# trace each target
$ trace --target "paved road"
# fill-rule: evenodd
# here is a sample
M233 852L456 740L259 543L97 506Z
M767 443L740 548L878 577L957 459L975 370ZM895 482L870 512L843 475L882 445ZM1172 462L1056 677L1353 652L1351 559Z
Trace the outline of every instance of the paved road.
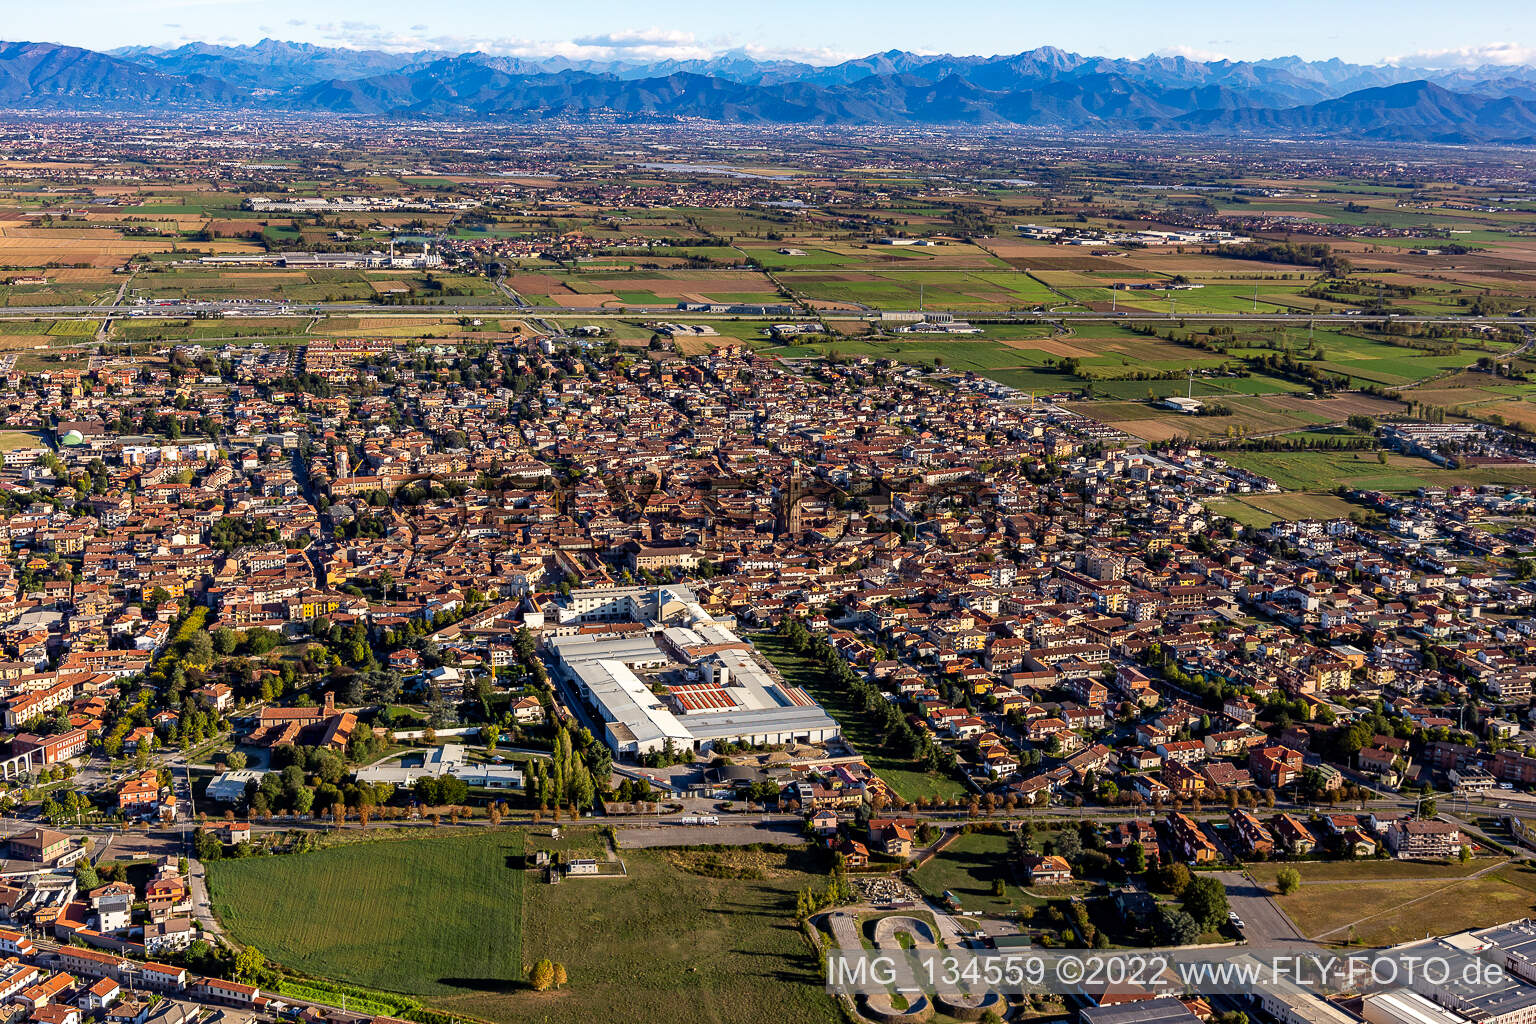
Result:
M141 319L183 319L195 313L232 313L297 316L312 315L378 315L435 318L475 313L514 313L531 316L564 316L588 319L660 314L679 320L719 318L719 314L693 313L678 310L675 305L626 305L621 309L583 309L559 306L459 305L409 307L367 303L342 303L321 306L299 305L280 307L265 304L208 301L169 306L115 307L115 315ZM994 310L946 310L958 319L1050 324L1060 322L1166 322L1171 321L1302 324L1352 324L1393 322L1418 325L1485 324L1528 325L1526 318L1505 316L1397 316L1294 313L1187 313L1176 316L1158 312L1006 312ZM74 318L104 314L105 306L14 306L4 309L4 318ZM922 313L916 310L886 310L857 313L858 318L878 320L887 314ZM742 321L782 321L785 315L731 314Z
M1224 871L1215 873L1226 887L1229 904L1244 922L1244 934L1251 948L1269 948L1280 947L1289 952L1300 952L1318 947L1301 935L1267 890L1239 871Z

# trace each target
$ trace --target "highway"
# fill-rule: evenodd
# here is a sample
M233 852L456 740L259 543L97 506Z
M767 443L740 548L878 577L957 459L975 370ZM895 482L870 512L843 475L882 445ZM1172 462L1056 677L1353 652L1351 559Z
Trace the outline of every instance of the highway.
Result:
M935 310L825 311L788 314L726 314L679 310L675 305L627 305L620 309L590 309L505 303L480 305L400 306L365 303L277 306L271 304L233 301L210 301L144 306L19 306L0 309L0 319L57 319L108 316L121 319L181 319L221 315L233 320L257 322L275 316L358 316L417 317L433 319L468 314L498 314L524 317L559 316L584 319L663 315L678 321L730 318L748 321L776 322L825 316L878 322L885 315L918 317ZM983 322L1060 324L1065 322L1162 323L1189 321L1203 323L1332 324L1339 325L1392 322L1424 326L1527 325L1531 321L1520 316L1393 316L1335 313L1193 313L1174 315L1156 312L1072 312L972 310L944 310L955 318Z

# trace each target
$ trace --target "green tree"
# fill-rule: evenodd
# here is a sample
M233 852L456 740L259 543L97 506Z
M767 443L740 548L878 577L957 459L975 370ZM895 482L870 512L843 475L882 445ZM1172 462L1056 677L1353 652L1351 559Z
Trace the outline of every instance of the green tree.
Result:
M1159 908L1156 930L1160 942L1166 945L1175 946L1189 945L1197 940L1201 931L1199 923L1189 914L1165 904Z
M78 888L85 893L100 886L101 882L98 874L94 866L88 858L82 858L76 865L75 872Z
M1203 930L1215 929L1226 921L1230 910L1225 888L1222 883L1214 877L1208 875L1193 879L1185 889L1182 898L1183 909L1200 924Z
M264 956L257 947L248 944L235 955L234 966L234 973L236 978L253 978L264 970L266 962Z
M1187 866L1179 862L1173 862L1159 871L1157 880L1159 887L1173 896L1178 897L1182 895L1190 883L1191 879L1191 874Z
M554 966L549 959L540 959L533 966L529 973L529 982L536 991L546 991L553 985L555 978Z
M218 654L227 656L234 653L238 645L239 635L235 630L228 626L220 626L212 633L213 648Z
M1301 886L1301 876L1299 870L1293 867L1283 867L1277 872L1276 881L1278 891L1282 895L1290 895L1296 892Z
M215 834L209 829L199 828L194 835L194 850L198 859L206 862L220 859L223 854L223 845Z
M206 631L200 630L192 634L188 644L187 659L191 665L201 667L212 663L215 647L212 635Z

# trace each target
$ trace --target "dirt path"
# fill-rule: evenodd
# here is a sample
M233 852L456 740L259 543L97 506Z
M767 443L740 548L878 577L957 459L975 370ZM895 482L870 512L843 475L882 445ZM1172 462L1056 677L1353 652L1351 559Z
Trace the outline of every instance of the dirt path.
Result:
M225 933L212 911L207 885L204 865L198 859L188 859L188 874L189 888L193 906L193 914L204 936L220 941L237 951L241 949L241 945Z

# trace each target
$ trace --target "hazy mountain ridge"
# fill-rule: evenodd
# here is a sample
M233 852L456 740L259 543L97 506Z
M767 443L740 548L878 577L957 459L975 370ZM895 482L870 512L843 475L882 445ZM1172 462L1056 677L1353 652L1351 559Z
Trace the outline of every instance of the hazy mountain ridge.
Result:
M1132 59L1083 56L1051 47L992 57L917 54L893 50L824 67L787 60L760 60L737 50L706 60L637 62L345 49L267 39L250 46L124 47L109 54L50 43L0 43L0 103L10 107L95 110L198 106L417 118L533 120L568 116L693 117L737 123L956 125L979 124L1205 132L1312 133L1348 137L1468 143L1525 143L1536 139L1536 68L1517 66L1445 71L1282 58L1259 61L1199 61L1175 55Z

